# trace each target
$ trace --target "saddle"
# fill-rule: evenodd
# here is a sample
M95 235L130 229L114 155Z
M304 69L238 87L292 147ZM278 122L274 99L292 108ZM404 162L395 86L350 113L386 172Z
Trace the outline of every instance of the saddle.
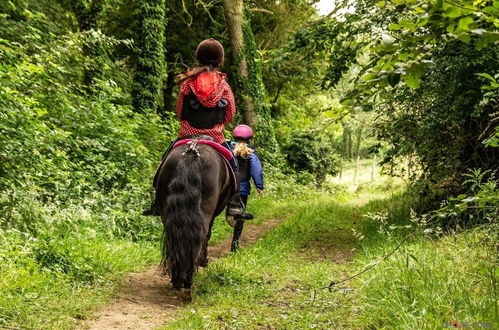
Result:
M229 171L231 175L232 181L234 185L234 189L237 190L237 175L234 170L233 166L231 165L231 161L234 157L231 151L226 148L208 136L201 135L199 136L186 136L177 142L173 145L173 149L179 146L188 144L192 144L195 139L198 145L201 144L207 145L211 147L217 151L225 162L230 170Z

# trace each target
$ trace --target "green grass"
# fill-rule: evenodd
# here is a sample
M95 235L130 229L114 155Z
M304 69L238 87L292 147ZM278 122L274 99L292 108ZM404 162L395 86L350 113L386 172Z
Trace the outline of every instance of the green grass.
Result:
M274 218L284 219L280 225L267 233L253 246L216 261L196 276L195 283L196 290L193 303L180 310L175 321L165 327L171 329L231 328L238 329L267 328L299 329L304 328L441 328L444 322L497 322L496 285L497 272L494 246L497 228L489 225L442 236L428 236L418 227L418 234L408 241L389 259L353 280L340 284L334 291L314 290L354 274L389 253L410 230L403 226L415 226L409 207L413 199L403 192L398 182L384 177L373 184L359 184L351 194L338 187L330 193L296 189L282 193L251 197L248 210L256 215L255 224ZM80 216L70 222L71 212L67 216L59 215L34 236L15 230L0 231L0 326L22 328L73 328L82 319L87 319L119 289L121 280L127 273L143 269L159 261L157 225L149 218L125 218L126 213L103 219ZM231 233L231 229L220 216L215 222L211 244L215 244ZM379 217L365 217L376 213ZM122 219L117 227L115 219Z
M130 272L139 271L160 260L159 245L161 232L159 219L138 216L145 198L131 188L120 195L116 194L104 195L96 192L94 197L64 204L58 203L44 203L36 198L35 190L28 190L0 198L0 210L10 210L9 214L0 214L0 327L39 329L68 328L74 327L79 320L90 317L94 311L108 301L119 288L120 280Z
M129 272L142 270L147 266L159 259L158 249L148 243L135 243L123 240L106 240L101 237L91 238L68 238L64 241L58 240L28 243L22 247L18 245L2 246L0 282L0 326L7 327L38 329L69 328L75 326L78 320L87 318L100 306L107 302L109 296L118 289L120 279ZM12 243L16 235L9 234L2 243Z
M405 245L390 259L361 278L356 285L362 288L358 295L358 303L363 309L355 322L358 326L377 328L383 327L410 328L441 328L444 322L483 322L498 325L497 304L497 268L493 237L497 237L497 229L486 226L435 239L419 237ZM357 263L364 264L376 259L395 248L395 240L382 240L377 244L369 243L359 255Z
M225 328L238 329L271 328L295 329L308 328L388 328L392 329L441 328L445 322L485 322L491 326L497 321L494 250L491 238L498 231L487 228L479 228L442 237L428 237L419 233L386 261L357 278L342 284L335 291L319 290L314 296L314 289L326 286L333 280L341 280L363 269L394 249L402 237L411 229L401 228L410 225L410 197L402 193L391 194L386 188L389 182L382 182L380 186L360 186L356 194L339 193L335 195L310 193L273 201L267 198L254 201L253 206L261 217L286 217L286 221L265 235L256 245L213 263L195 278L196 291L193 303L179 312L176 321L166 326L167 329L210 329ZM386 213L386 224L381 224L362 215L376 212ZM353 235L352 228L366 237L359 242ZM399 226L388 232L378 230L391 225Z

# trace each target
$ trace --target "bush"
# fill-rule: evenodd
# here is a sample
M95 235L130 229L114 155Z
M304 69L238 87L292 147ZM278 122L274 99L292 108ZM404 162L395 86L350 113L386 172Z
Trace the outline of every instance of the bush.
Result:
M323 142L319 136L312 133L301 133L292 137L288 144L284 146L283 151L286 155L286 159L288 163L294 170L307 172L313 175L316 186L321 187L328 174L333 175L337 173L338 167L338 157L330 143Z

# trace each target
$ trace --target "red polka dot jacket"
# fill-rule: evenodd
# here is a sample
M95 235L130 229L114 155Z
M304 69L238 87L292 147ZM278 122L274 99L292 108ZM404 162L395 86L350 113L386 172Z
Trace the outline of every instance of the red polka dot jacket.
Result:
M186 80L181 84L176 107L176 113L178 118L181 122L181 129L178 137L197 134L210 136L220 143L224 143L225 139L223 133L226 124L230 123L233 119L236 111L234 96L229 84L225 81L226 74L218 72L203 72L195 78ZM187 121L181 119L184 98L192 90L199 102L206 107L215 107L219 100L223 98L228 101L226 108L225 118L223 123L217 124L211 129L200 129L192 127Z

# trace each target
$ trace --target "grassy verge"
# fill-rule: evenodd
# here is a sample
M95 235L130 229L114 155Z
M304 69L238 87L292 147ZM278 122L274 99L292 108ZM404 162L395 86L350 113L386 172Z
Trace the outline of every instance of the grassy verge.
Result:
M14 244L2 247L2 253L0 283L0 326L8 327L38 329L45 328L69 328L75 325L78 320L89 317L94 310L106 302L119 285L119 280L128 272L141 270L159 258L157 249L149 243L138 243L115 239L111 240L97 237L92 239L86 238L68 238L64 241L60 240L29 243L22 246ZM15 238L10 234L3 243L8 243Z
M313 289L326 286L333 280L340 280L362 269L392 250L410 229L403 227L411 224L408 196L401 194L389 195L385 183L374 188L362 187L357 194L306 194L300 197L290 197L279 201L259 200L254 202L256 213L263 217L285 216L287 221L265 235L256 245L213 263L196 277L197 290L193 304L178 313L177 320L165 328L172 329L231 328L237 329L260 328L440 328L448 322L485 322L480 324L492 326L497 320L495 288L496 269L492 257L494 250L490 243L491 229L481 228L442 237L428 237L418 234L385 262L359 277L338 287L336 291L319 290L315 296ZM382 221L374 215L369 220L363 214L384 214ZM365 238L360 241L355 238L352 229ZM386 231L391 226L396 229Z
M104 196L96 193L96 198L83 200L65 206L39 202L37 199L16 195L21 200L12 202L11 214L0 216L0 327L38 329L71 328L81 319L87 318L117 290L121 279L129 272L138 271L159 260L160 222L156 219L137 216L143 204L143 196L130 190L125 190L122 195ZM0 203L7 200L6 196L1 196Z

